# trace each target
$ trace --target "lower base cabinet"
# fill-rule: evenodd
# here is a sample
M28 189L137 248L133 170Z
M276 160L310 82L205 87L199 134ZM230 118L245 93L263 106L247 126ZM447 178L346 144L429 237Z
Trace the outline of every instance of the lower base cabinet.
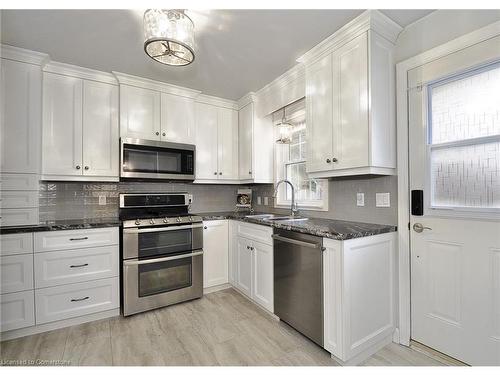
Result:
M212 220L203 222L204 227L203 236L203 247L204 251L203 258L203 284L204 288L212 287L228 283L228 229L228 220Z
M35 323L35 318L34 291L31 290L21 292L4 294L0 296L0 332L2 332L33 326Z
M344 364L359 364L391 340L395 327L394 319L395 311L395 249L396 233L388 233L343 241L324 239L323 267L324 287L324 348Z

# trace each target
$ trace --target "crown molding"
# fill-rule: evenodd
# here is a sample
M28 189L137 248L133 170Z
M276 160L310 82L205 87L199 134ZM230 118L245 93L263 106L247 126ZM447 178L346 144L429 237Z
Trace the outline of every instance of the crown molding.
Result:
M367 10L353 20L345 25L333 34L315 46L296 60L301 63L308 63L316 60L331 52L361 34L370 30L374 31L389 41L394 44L397 38L403 29L401 26L377 10Z
M255 92L249 92L237 101L238 109L241 109L251 103L255 102L257 98Z
M238 104L236 101L208 95L203 94L199 94L195 99L196 102L199 103L207 104L220 107L236 110L238 110L239 109Z
M69 64L51 61L45 65L42 70L45 72L59 74L83 79L96 81L114 85L117 85L117 80L112 74L78 66Z
M114 71L112 72L118 81L121 86L121 84L143 88L148 89L190 98L194 98L198 96L202 91L187 88L163 82L140 77Z
M42 66L46 64L50 60L50 56L47 54L30 50L25 49L5 44L0 44L0 57L6 59L11 60Z
M269 94L276 90L280 90L290 84L295 82L300 79L305 79L305 67L301 64L297 64L283 74L272 81L260 89L256 93L257 97L264 96Z

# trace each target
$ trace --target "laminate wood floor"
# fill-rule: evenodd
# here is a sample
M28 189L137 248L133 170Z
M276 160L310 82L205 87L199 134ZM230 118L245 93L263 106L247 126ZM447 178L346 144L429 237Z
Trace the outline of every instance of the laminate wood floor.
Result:
M327 352L284 323L278 321L231 288L206 295L200 299L124 318L118 317L88 323L0 343L0 359L5 360L53 360L72 365L222 365L303 366L333 366L337 365ZM394 344L390 344L364 362L367 366L412 365L424 365L437 366L451 364L436 356L432 357L414 349Z

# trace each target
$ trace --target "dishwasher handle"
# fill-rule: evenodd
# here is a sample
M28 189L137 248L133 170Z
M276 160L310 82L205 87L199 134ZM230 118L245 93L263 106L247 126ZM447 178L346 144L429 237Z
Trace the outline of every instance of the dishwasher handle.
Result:
M275 240L285 242L310 248L318 248L323 249L321 245L322 244L302 241L286 237L281 236L273 233L272 238Z

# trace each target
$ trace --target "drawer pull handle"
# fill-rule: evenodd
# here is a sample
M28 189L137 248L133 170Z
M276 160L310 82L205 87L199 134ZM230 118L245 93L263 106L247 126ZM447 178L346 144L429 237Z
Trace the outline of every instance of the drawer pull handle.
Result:
M76 302L83 301L91 298L88 296L85 297L76 299L71 299L71 302Z
M70 241L75 241L86 240L89 238L87 237L80 237L78 238L70 238Z
M88 266L88 263L84 263L86 264L74 265L70 265L70 268L78 268Z

